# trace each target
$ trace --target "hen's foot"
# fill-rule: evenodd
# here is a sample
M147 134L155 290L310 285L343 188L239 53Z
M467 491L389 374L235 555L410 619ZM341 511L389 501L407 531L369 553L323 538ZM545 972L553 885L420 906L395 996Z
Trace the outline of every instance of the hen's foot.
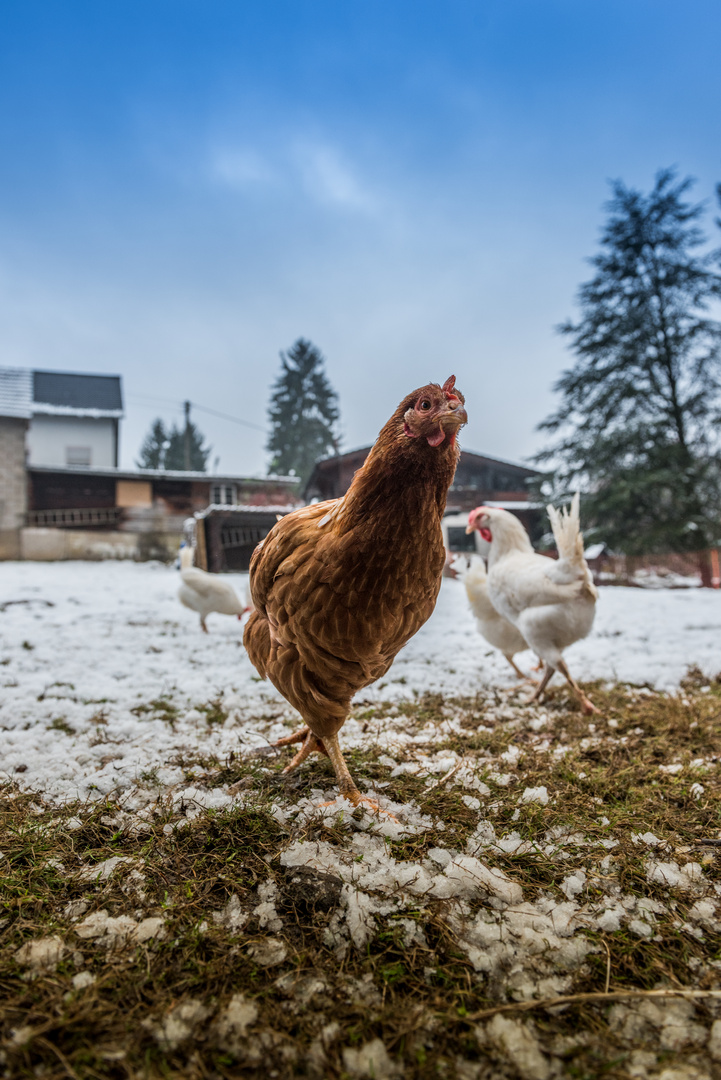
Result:
M572 677L563 659L557 666L566 679L579 701L582 714L587 715L600 714L600 710L590 701L576 681Z
M320 807L327 807L334 806L338 803L340 799L345 799L352 803L353 807L361 807L381 816L387 817L394 822L398 823L398 819L390 812L381 808L379 804L374 800L367 796L362 795L357 788L352 790L341 792L339 796L334 800L324 802L319 804Z
M294 770L313 752L318 752L328 757L328 753L322 741L311 732L309 728L305 727L294 733L279 740L273 745L277 748L283 746L301 742L301 747L289 764L283 770L284 775Z

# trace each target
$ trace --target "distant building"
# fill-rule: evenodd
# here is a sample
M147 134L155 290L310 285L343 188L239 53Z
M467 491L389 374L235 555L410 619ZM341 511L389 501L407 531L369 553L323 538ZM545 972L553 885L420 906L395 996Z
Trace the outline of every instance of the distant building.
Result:
M248 506L257 531L257 507L272 506L269 521L274 524L276 507L286 511L298 504L298 480L294 477L252 477L158 470L123 470L118 467L119 422L123 415L121 378L113 376L0 368L0 558L52 559L75 558L167 558L177 550L185 518L214 506L232 506L236 513ZM246 557L236 552L224 560L229 566Z
M118 467L119 422L123 415L121 380L119 376L114 376L5 368L0 368L0 403L3 413L23 417L27 422L26 445L28 465L50 466Z
M480 505L487 505L507 509L520 518L535 542L542 534L542 508L529 496L529 483L540 475L539 471L468 451L462 451L453 484L449 490L443 527L446 545L449 551L472 551L480 548L478 534L466 535L465 528L469 511ZM372 447L368 446L341 454L318 460L304 490L304 498L308 501L337 498L346 492L356 471L362 466Z

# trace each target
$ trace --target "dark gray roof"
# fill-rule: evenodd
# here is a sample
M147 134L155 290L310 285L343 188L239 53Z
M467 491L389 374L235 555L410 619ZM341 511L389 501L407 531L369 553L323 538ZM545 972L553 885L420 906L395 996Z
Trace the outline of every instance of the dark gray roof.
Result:
M37 371L33 372L33 402L37 405L45 405L61 409L78 409L105 412L121 412L123 407L120 376L111 375L78 374L54 371Z

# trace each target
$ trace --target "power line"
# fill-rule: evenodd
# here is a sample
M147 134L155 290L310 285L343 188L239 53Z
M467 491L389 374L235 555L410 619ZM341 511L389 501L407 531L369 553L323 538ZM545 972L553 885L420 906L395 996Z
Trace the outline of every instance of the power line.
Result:
M192 407L228 421L266 433L266 428L260 426L251 422L246 421L240 418L234 417L229 415L192 402Z
M207 407L194 402L190 402L192 408L231 422L266 433L266 428L240 418L229 415ZM151 402L173 406L179 411L183 411L184 403L175 399L172 399L133 394L128 396L128 400Z

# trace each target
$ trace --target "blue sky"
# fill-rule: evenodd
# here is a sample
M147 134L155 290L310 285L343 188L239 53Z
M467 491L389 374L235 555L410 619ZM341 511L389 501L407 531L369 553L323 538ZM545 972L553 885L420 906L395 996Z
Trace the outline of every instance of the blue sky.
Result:
M0 6L0 364L122 373L128 410L122 437L123 463L129 466L154 415L178 420L184 397L263 427L280 351L301 335L312 339L327 356L327 373L340 394L344 446L370 442L402 396L417 385L456 374L470 413L464 446L522 461L542 444L534 426L553 408L552 384L570 358L553 326L575 313L574 296L596 246L610 177L648 190L658 167L673 165L697 178L695 197L709 200L708 230L718 244L713 191L721 176L719 125L721 10L718 0L444 0L227 1L223 0L8 0ZM197 413L225 471L260 472L267 462L262 432Z

